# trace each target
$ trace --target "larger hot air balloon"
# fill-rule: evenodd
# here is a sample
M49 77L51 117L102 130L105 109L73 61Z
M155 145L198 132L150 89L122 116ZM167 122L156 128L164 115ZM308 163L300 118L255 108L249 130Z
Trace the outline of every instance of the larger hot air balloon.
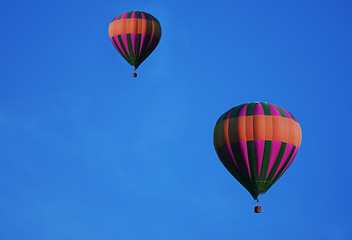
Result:
M238 182L244 186L257 202L259 195L266 192L282 175L290 165L295 158L301 142L301 128L296 118L290 113L284 109L276 105L262 102L253 102L234 107L222 115L217 122L214 131L214 146L218 156L223 164ZM260 206L256 206L255 212L260 212Z
M109 35L113 45L116 49L126 61L137 69L142 62L150 55L159 43L161 36L161 27L159 22L156 18L149 14L141 11L127 11L129 12L122 13L115 17L111 22L109 26ZM137 76L135 72L133 76Z

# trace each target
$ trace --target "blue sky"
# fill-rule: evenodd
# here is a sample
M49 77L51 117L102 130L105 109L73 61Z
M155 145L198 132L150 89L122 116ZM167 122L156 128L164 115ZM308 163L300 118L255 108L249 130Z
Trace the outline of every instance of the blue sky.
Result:
M14 1L2 2L0 18L1 25L0 120L0 239L54 240L59 239L119 239L123 240L148 239L350 239L352 232L350 225L351 173L351 123L352 111L349 103L352 71L352 4L348 1L125 1ZM250 195L226 170L216 156L212 141L213 129L219 116L232 107L251 101L262 101L276 104L293 113L300 123L303 135L301 147L294 162L278 182L261 198L262 214L253 214L254 202ZM108 37L108 27L112 17L129 10L141 10L156 16L162 25L162 38L157 48L139 68L137 78L132 78L133 69L115 50Z

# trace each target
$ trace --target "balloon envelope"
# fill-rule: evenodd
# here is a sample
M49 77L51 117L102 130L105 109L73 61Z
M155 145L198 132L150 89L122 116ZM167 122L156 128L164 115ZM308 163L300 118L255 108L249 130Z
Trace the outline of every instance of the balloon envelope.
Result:
M149 56L159 43L161 36L161 27L159 22L156 18L149 14L141 11L128 11L120 14L112 20L109 26L109 35L113 45L116 49L126 61L137 69L142 62Z
M220 160L227 169L248 191L254 199L257 199L259 194L265 193L282 175L290 165L295 158L301 142L301 129L297 120L291 113L280 107L272 104L261 102L254 102L237 106L231 109L222 115L217 122L214 131L214 146Z

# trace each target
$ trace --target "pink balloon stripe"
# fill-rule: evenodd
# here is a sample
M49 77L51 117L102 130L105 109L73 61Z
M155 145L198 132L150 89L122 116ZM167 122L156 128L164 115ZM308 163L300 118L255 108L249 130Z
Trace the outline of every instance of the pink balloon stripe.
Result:
M247 142L245 141L239 141L238 144L240 151L241 156L244 162L243 162L247 170L249 176L251 179L251 175L250 171L248 155L247 148Z
M132 44L133 54L136 55L136 49L135 51L136 43L136 39L138 34L136 33L131 33L131 40Z
M123 13L123 14L121 18L122 19L127 19L128 12L127 12Z
M225 144L225 150L228 156L234 164L238 173L240 173L237 163L235 159L232 151L231 146L230 144Z
M152 43L154 43L155 39L155 37L153 34L150 38L148 45L146 49L146 52L150 52L152 50L154 49L149 49L153 46Z
M257 139L255 141L254 139L255 153L256 164L258 175L258 180L260 177L260 173L262 165L263 157L264 150L265 140L261 140Z
M139 57L141 54L141 52L144 45L144 43L146 40L147 35L145 34L141 34L141 40L139 52Z
M282 172L279 177L279 179L282 175L287 169L291 164L295 158L297 154L299 148L296 148L290 160L289 161L289 162L285 168Z
M113 21L116 21L119 17L119 16L123 14L122 12L120 15L119 13L119 15L115 17Z
M264 115L264 110L261 104L260 103L256 103L254 107L254 110L253 115Z
M233 110L232 109L228 111L224 119L225 120L229 119Z
M120 34L120 35L122 39L123 44L128 54L128 56L131 56L131 53L129 51L127 39L127 34Z
M137 12L135 11L133 11L131 15L131 18L138 18Z
M278 110L274 105L268 103L269 106L271 111L271 115L274 116L281 116L281 114Z
M244 105L244 106L239 109L241 110L239 110L237 115L238 117L241 116L246 116L246 114L247 104Z
M278 168L277 168L276 172L273 177L273 179L275 178L278 172L279 172L283 165L286 161L288 158L291 151L293 147L293 144L289 143L287 143L286 148L280 163Z
M275 140L273 140L271 144L271 152L269 161L268 170L266 175L266 179L267 179L277 158L281 145L281 141Z
M124 57L126 57L123 51L117 36L113 36L114 39L118 46L117 47L112 39L110 40L114 43L113 44L119 53Z
M293 119L291 115L288 111L283 108L282 109L285 113L287 117L287 118L292 119Z

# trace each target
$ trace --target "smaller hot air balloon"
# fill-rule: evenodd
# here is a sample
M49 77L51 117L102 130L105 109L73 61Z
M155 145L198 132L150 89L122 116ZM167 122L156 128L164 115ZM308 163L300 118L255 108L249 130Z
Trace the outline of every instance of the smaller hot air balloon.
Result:
M112 20L109 26L109 35L113 45L120 54L130 65L134 66L136 71L139 66L153 51L157 46L161 37L161 27L159 21L153 16L145 12L139 11L128 11L120 14ZM137 77L137 73L133 73L133 77Z
M295 157L300 146L301 140L301 128L296 118L289 112L283 108L273 104L261 102L253 102L234 107L222 115L217 122L214 131L214 146L218 156L223 164L236 180L245 187L255 200L259 201L258 196L266 192L282 175L291 164ZM255 212L258 213L261 211L261 207L256 205Z

